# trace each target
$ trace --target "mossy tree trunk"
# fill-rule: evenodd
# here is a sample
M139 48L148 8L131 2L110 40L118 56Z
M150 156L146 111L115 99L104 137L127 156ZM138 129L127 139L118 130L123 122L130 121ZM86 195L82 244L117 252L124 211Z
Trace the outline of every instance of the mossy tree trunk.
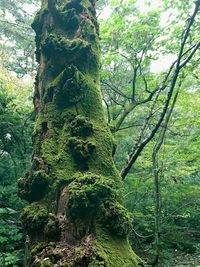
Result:
M120 203L121 199L120 192L122 186L119 175L113 162L112 155L114 144L111 134L105 122L99 87L99 55L98 26L95 15L95 0L66 0L48 1L43 0L42 6L33 23L33 27L36 33L36 40L37 48L36 53L39 66L35 86L34 104L37 115L33 136L34 150L31 170L24 177L19 180L19 195L31 203L23 211L22 220L28 236L30 249L27 266L95 266L132 267L137 266L137 257L130 248L127 238L131 223L127 212Z

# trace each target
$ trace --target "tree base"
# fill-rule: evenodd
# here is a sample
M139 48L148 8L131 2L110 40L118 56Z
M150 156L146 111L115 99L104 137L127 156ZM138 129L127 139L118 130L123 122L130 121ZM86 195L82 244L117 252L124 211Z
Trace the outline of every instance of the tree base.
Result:
M67 243L61 242L42 243L33 248L31 252L32 258L32 262L27 266L34 267L51 267L55 266L76 267L135 267L139 265L140 259L134 253L131 248L126 239L122 239L111 236L105 232L99 230L95 238L95 236L91 234L86 236L80 241L75 244L71 245Z

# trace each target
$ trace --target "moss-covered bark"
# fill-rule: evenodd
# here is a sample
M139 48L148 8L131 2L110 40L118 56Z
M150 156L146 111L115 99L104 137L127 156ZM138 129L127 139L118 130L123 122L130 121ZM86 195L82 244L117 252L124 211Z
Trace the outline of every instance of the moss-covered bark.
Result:
M113 140L110 132L105 122L99 87L99 55L98 26L95 15L95 0L70 0L44 1L33 23L33 27L36 33L36 40L37 48L36 53L39 66L35 86L34 104L37 115L33 136L34 148L32 167L25 177L19 179L19 195L31 203L25 208L22 217L25 229L30 239L31 251L28 266L77 266L132 267L137 266L137 258L128 244L127 239L131 224L129 216L127 212L120 203L120 190L122 186L119 175L112 160Z

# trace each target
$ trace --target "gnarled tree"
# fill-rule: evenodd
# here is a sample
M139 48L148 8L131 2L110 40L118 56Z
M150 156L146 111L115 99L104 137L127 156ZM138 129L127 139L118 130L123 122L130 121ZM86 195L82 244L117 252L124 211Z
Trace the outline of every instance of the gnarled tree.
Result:
M26 249L27 259L25 259L27 266L103 266L112 267L123 266L129 267L137 266L138 259L128 244L127 237L131 224L128 213L121 204L121 181L112 159L112 152L114 145L113 139L105 121L99 87L99 59L98 26L95 15L95 0L89 0L51 0L47 1L43 0L41 9L38 13L32 25L36 33L36 41L37 47L36 54L39 67L35 85L34 103L37 116L33 135L34 147L32 166L30 171L24 177L19 180L19 195L31 203L23 211L22 219L27 234Z

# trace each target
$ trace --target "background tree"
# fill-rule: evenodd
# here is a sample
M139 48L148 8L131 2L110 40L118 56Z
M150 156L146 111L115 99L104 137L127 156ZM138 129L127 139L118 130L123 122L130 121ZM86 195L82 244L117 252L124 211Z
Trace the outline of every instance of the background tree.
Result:
M4 63L4 67L16 73L18 77L22 77L26 75L34 77L36 67L34 53L35 49L34 40L34 32L30 26L32 19L38 4L36 0L19 0L21 1L10 0L6 1L2 0L1 2L0 19L0 31L1 35L0 40L0 49L1 57L3 54L5 58Z

